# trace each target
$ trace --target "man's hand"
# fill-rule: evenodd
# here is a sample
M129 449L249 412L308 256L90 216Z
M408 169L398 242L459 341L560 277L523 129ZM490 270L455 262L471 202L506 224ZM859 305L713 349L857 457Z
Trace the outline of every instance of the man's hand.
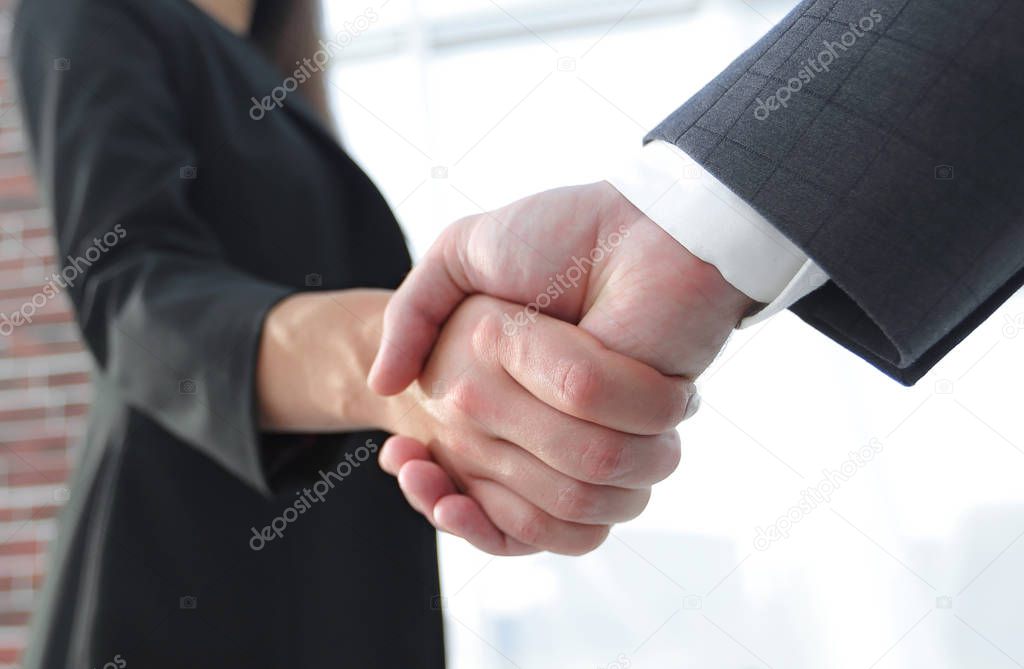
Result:
M519 554L540 549L575 555L593 550L606 538L610 524L636 517L648 503L651 485L672 473L679 460L678 421L692 386L686 379L662 375L651 367L607 349L580 328L543 315L512 338L503 333L502 315L517 306L484 296L474 296L459 307L446 324L421 377L393 403L392 417L383 426L404 436L390 438L380 456L383 469L397 475L411 505L439 527L463 535L480 548L496 554Z
M506 331L511 332L533 316L534 309L582 327L609 348L652 365L664 373L696 378L712 361L733 328L754 303L722 278L714 267L696 258L604 181L589 185L559 189L535 195L493 212L461 219L446 230L394 295L385 312L383 341L368 380L372 389L384 395L399 392L418 376L445 320L466 296L480 292L528 307L508 313Z
M538 312L581 326L607 348L648 364L665 374L695 379L710 364L739 320L754 306L754 302L726 282L714 267L697 259L609 185L603 182L549 191L525 199L494 212L463 219L447 229L399 289L386 309L382 344L369 377L371 388L385 395L399 392L419 376L443 324L458 304L472 293L483 293L523 305L504 312L502 333L511 340L538 318ZM458 494L457 483L414 441L397 438L381 451L384 467L400 477L406 497L419 509L433 505L451 510L441 528L479 545L481 528L491 525L471 499ZM696 409L695 399L687 396L686 416Z

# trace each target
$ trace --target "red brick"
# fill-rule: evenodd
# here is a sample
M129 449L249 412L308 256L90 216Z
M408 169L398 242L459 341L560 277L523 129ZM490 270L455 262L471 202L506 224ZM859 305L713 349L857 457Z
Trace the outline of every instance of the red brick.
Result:
M5 395L0 411L0 484L11 489L10 506L0 508L0 523L10 524L15 536L0 545L0 593L5 593L0 608L0 627L8 628L0 644L0 668L16 666L23 651L31 605L28 589L37 592L45 578L46 550L54 531L54 518L59 513L61 495L48 493L63 487L70 473L68 448L81 436L88 407L88 359L80 355L82 350L65 290L34 313L32 323L19 327L10 336L0 337L0 361L3 365L0 390ZM47 211L42 210L39 191L31 176L19 111L3 104L0 128L0 224L5 242L0 248L0 314L11 314L35 296L58 269ZM0 99L11 100L12 92L4 55L0 55ZM0 0L0 10L8 10L13 4L8 0Z
M48 385L52 387L68 385L74 385L87 384L90 379L90 375L84 371L80 373L73 373L52 375L47 378Z
M6 485L10 487L51 484L60 484L66 481L69 475L69 469L65 467L60 469L46 470L30 470L19 472L9 472L6 477Z
M0 522L10 522L30 520L47 520L55 518L60 508L55 501L52 505L44 506L36 506L25 509L13 509L0 507Z
M45 546L42 542L31 540L26 540L22 541L16 540L11 540L0 544L0 557L12 555L30 555L39 553Z
M26 627L30 616L30 613L26 611L15 611L11 612L0 612L0 626L13 626Z

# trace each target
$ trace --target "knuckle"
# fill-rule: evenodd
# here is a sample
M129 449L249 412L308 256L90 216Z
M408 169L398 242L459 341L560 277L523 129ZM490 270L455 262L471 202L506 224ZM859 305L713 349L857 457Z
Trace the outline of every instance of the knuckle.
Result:
M596 526L590 526L582 538L578 545L571 550L566 553L576 556L584 555L593 551L600 547L607 539L610 534L611 525L598 525Z
M634 518L638 516L644 512L649 504L652 494L652 488L646 488L636 492L640 495L640 501L635 510Z
M443 229L427 253L428 256L435 255L446 261L452 259L452 254L457 254L464 246L467 235L471 233L477 217L472 215L458 219Z
M545 513L536 507L531 507L518 514L511 528L510 534L519 541L531 546L539 546L547 535L547 517Z
M456 412L467 415L476 415L481 411L482 394L479 392L474 384L466 380L461 380L453 384L447 393L448 400Z
M594 537L587 552L595 550L601 546L607 540L610 535L611 525L606 525L602 526L598 526L594 533Z
M674 380L668 387L658 413L651 423L652 427L659 432L672 430L686 419L686 412L694 393L694 388L691 382L684 380Z
M632 452L623 438L612 438L595 441L587 446L581 459L582 473L589 482L599 484L611 484L619 480L632 464Z
M481 219L481 215L477 214L470 214L457 219L453 224L448 227L452 230L449 234L454 235L459 234L464 235L472 232Z
M580 523L585 523L599 519L603 511L604 507L601 491L597 487L590 484L579 482L574 482L562 488L559 492L554 511L554 515L564 520Z
M451 457L458 461L477 460L478 449L470 440L460 439L452 439L444 443L440 448Z
M566 407L579 413L585 413L596 408L603 386L603 379L600 371L590 360L579 359L564 362L559 366L557 378L559 397Z
M673 429L654 438L658 441L654 450L657 455L654 459L653 474L658 482L663 480L672 474L677 468L681 460L681 441L678 432Z
M501 342L502 324L500 317L492 312L482 312L472 330L471 343L474 351L478 357L486 359L492 358Z

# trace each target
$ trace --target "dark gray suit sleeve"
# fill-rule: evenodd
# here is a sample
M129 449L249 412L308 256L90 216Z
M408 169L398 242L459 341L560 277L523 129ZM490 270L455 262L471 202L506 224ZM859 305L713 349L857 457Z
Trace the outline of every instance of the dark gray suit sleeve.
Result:
M1024 1L1008 0L805 0L769 33L647 137L673 142L759 211L826 271L832 280L793 307L794 313L902 383L913 384L1024 282Z

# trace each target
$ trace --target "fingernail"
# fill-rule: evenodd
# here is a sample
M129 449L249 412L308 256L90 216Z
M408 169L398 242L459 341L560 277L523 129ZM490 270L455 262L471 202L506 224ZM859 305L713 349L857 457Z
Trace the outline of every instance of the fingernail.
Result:
M686 410L684 414L683 420L687 420L697 413L700 407L701 402L701 398L698 392L695 390L688 402Z
M431 515L430 519L432 523L437 530L441 532L447 532L444 524L441 520L442 514L438 513L436 505L431 511Z
M431 517L432 523L436 529L440 532L457 536L451 529L450 518L439 508L439 504L436 504L431 511Z

